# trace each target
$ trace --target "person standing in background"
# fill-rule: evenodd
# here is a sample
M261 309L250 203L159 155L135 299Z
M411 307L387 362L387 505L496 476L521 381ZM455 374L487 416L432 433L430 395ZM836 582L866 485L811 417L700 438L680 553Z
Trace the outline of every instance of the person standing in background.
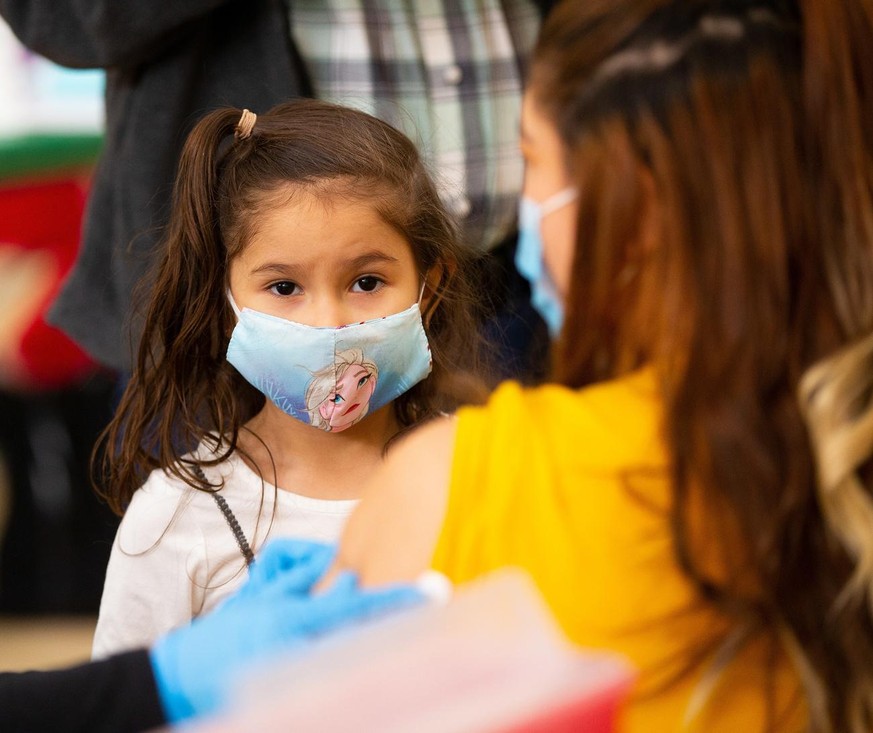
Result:
M92 2L29 0L0 0L0 13L26 47L64 66L107 69L105 146L95 174L78 261L48 316L100 362L127 374L143 325L133 306L137 285L152 267L157 243L168 217L172 182L183 141L199 117L218 106L247 106L258 113L296 96L314 96L354 106L382 117L416 141L440 184L441 196L460 221L467 244L483 252L511 240L516 200L521 187L522 165L516 146L523 68L541 22L554 0L401 0L195 0L161 5L133 0Z

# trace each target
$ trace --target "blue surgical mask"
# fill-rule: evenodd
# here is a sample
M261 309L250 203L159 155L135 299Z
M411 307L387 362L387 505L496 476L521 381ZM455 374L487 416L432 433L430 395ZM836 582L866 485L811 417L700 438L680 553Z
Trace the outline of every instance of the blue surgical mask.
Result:
M431 353L423 326L418 302L402 312L376 319L335 328L309 326L246 308L240 310L228 291L229 300L238 318L227 349L227 359L245 379L288 415L327 432L340 432L397 398L426 377L431 372Z
M563 325L563 306L554 281L548 270L544 259L541 226L542 220L550 214L568 205L578 197L578 190L569 186L540 203L526 197L521 198L519 211L519 237L516 251L515 262L518 271L530 284L532 305L546 322L551 337L556 338Z

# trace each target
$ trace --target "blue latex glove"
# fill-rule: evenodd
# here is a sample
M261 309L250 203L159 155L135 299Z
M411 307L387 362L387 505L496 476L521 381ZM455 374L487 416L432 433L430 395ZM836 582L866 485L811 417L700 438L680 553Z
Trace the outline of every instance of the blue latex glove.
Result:
M423 596L411 586L395 586L367 592L358 589L356 577L350 573L340 574L328 593L310 597L308 593L330 565L335 553L335 547L305 541L276 540L268 544L250 568L250 577L238 593L207 614L159 639L151 649L150 656L157 687L168 721L175 722L217 711L225 701L241 666L287 651L311 638L348 624L422 602Z

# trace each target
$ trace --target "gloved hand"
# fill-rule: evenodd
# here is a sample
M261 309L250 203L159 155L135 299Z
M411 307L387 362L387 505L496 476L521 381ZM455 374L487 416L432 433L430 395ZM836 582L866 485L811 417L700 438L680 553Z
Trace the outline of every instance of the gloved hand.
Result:
M224 703L241 666L284 652L330 630L423 601L423 596L411 586L395 586L372 591L358 590L356 577L350 573L340 574L332 587L322 595L310 596L309 591L329 567L335 553L335 547L310 542L291 540L275 540L266 546L250 568L250 577L240 591L209 613L159 639L151 649L150 656L157 687L168 721L175 722L216 711Z

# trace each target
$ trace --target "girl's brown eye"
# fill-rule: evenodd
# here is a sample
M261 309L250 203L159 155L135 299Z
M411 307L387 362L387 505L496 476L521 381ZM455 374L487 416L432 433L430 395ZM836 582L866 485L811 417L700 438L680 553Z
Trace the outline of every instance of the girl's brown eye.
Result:
M285 281L277 283L272 286L278 295L290 295L294 292L296 285L291 282Z
M372 292L378 287L380 280L373 276L366 276L357 280L356 283L362 292Z

